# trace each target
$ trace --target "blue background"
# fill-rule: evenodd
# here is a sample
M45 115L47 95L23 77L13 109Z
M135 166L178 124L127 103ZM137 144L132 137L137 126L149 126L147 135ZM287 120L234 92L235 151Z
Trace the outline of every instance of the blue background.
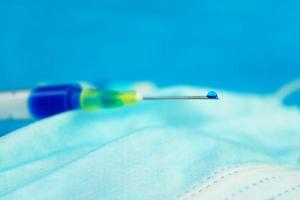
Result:
M243 92L272 93L284 84L300 76L300 0L246 0L242 1L236 0L189 0L185 1L175 0L153 0L149 1L133 0L94 0L78 1L54 0L50 1L32 0L1 0L0 5L0 89L7 89L31 87L40 82L56 83L69 82L81 80L93 82L114 81L129 81L148 80L153 81L160 85L187 84L216 87Z

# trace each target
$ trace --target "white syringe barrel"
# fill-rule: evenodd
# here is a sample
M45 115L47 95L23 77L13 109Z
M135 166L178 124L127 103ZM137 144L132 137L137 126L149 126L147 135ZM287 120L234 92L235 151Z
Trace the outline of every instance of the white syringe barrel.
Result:
M67 111L76 109L80 108L80 95L83 87L79 84L64 84L66 85L42 86L30 90L16 91L0 92L0 120L4 120L11 119L15 120L30 119L39 119L47 117Z
M8 92L0 92L0 120L13 119L31 119L32 117L30 113L29 107L28 104L28 98L30 94L30 90L22 90L24 91Z

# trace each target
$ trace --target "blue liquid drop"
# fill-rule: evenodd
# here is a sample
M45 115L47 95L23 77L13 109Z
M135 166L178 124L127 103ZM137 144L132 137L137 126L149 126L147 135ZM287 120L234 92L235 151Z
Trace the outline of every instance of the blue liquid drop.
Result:
M207 93L207 97L210 99L218 99L218 96L216 92L212 91L211 91Z

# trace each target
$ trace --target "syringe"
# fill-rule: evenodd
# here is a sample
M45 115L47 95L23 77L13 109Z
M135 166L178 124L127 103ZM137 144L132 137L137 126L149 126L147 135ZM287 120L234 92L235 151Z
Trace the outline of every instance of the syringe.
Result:
M0 92L0 120L9 119L28 119L33 118L38 119L50 116L70 110L78 109L82 109L86 111L95 111L100 109L120 107L122 106L135 104L141 101L148 100L187 100L200 99L205 100L218 99L217 93L210 91L206 96L144 96L139 93L134 91L124 92L94 89L81 87L79 84L66 84L68 85L48 86L44 86L36 88L32 90L27 90L12 92Z

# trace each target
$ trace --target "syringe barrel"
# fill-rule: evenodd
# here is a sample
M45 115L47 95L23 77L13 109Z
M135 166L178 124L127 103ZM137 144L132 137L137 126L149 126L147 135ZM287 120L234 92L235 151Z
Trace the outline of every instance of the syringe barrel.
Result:
M28 106L28 102L30 94L30 90L21 90L23 91L11 92L0 92L0 120L13 119L28 119L32 118L29 107Z
M32 90L28 90L11 92L0 92L0 120L11 119L29 119L33 118L38 119L43 118L57 114L65 111L70 110L76 109L80 107L80 94L83 88L78 84L66 84L68 85L50 86L44 86L38 87Z
M35 118L44 118L50 116L70 110L80 108L80 94L83 88L78 84L66 84L68 85L47 86L39 87L32 90L28 100L28 104L31 115Z
M0 120L9 119L28 119L32 118L37 119L48 117L60 113L70 110L81 109L88 111L93 111L101 109L120 107L122 106L134 104L143 99L139 94L133 91L123 92L100 90L89 88L84 88L78 84L66 84L68 85L48 86L42 86L32 90L11 92L0 92Z

